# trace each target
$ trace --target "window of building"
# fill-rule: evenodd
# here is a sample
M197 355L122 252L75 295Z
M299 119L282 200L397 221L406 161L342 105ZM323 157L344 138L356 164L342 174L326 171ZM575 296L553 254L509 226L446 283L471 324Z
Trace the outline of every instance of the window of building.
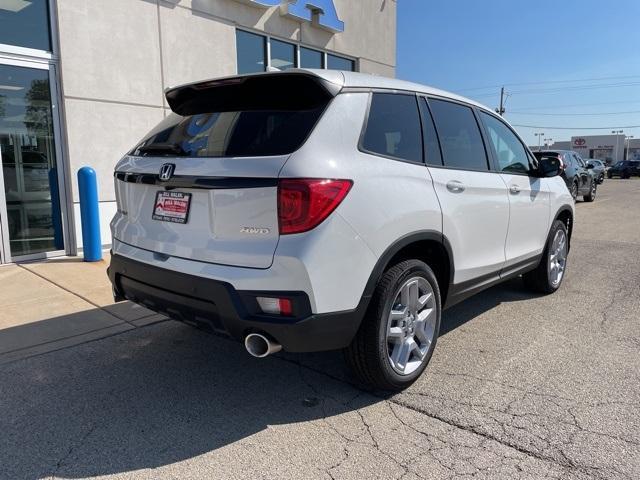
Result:
M486 153L480 131L473 112L470 107L447 101L430 99L429 102L439 138L443 157L443 163L446 167L485 171L488 170L488 165Z
M236 30L237 46L237 68L238 74L256 73L266 71L268 66L282 70L294 68L298 65L298 57L301 68L331 69L356 71L356 62L351 59L327 53L323 51L313 49L242 30Z
M327 58L327 69L350 71L355 71L355 62L352 60L334 55L328 53Z
M0 44L3 44L40 50L51 51L51 44L49 23L48 0L12 0L10 1L0 1Z
M303 47L300 47L300 64L301 68L324 69L324 53L320 51L315 50Z
M266 38L262 36L240 30L236 30L237 50L237 68L238 74L243 74L261 72L266 71Z
M374 93L371 102L368 119L362 145L363 149L370 152L414 162L422 162L422 139L420 117L415 96L411 95L378 93Z
M427 102L425 98L420 98L423 130L425 159L427 164L431 165L442 166L442 159L437 135L431 114Z
M296 45L272 39L270 40L270 66L283 70L297 67L296 66Z
M491 115L481 112L481 117L489 135L499 166L500 171L507 173L528 173L530 169L529 158L523 145L512 131L502 121Z

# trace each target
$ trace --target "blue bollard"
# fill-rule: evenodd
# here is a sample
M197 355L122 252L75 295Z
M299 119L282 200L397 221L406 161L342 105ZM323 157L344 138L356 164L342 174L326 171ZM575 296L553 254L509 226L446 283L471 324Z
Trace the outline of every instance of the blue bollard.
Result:
M84 261L89 262L101 261L102 257L102 249L100 229L98 196L96 172L93 168L86 166L79 169L78 174L78 181L80 205L82 234L83 240L83 251Z

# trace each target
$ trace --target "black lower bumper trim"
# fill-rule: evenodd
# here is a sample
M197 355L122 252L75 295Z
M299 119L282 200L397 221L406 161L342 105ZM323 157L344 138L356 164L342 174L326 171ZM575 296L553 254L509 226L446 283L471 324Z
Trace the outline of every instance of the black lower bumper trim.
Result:
M219 332L224 332L241 341L250 332L266 333L282 345L285 351L296 352L309 352L339 349L348 346L360 326L367 302L361 300L359 307L352 311L312 315L307 295L303 292L289 292L271 291L261 292L238 291L229 283L177 272L136 261L120 255L112 255L108 272L116 298L125 298L160 313L181 321L206 324ZM259 296L287 296L293 300L294 317L269 316L257 313L255 298Z

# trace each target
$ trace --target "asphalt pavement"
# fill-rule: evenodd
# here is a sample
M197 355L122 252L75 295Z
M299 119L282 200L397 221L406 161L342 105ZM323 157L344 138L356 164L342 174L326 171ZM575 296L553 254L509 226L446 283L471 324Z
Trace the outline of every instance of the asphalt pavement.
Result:
M251 358L241 344L170 320L147 322L54 350L10 359L0 366L0 479L82 478L333 479L438 479L442 478L505 479L640 479L640 180L608 180L600 187L595 203L579 202L566 279L554 296L532 296L517 279L493 288L445 312L437 349L424 375L407 391L393 395L366 391L354 385L338 352L303 355L281 354L262 360ZM96 312L106 308L94 301Z

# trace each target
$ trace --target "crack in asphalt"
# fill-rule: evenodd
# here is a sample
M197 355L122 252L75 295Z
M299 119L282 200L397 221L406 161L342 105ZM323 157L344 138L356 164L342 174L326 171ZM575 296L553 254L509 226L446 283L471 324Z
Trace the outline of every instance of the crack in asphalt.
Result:
M577 462L568 455L564 448L573 444L575 437L580 434L590 434L602 436L634 446L638 446L640 442L618 436L590 430L581 425L572 409L587 406L602 406L618 404L636 406L635 402L586 402L578 405L575 399L552 394L533 391L503 382L462 373L434 372L435 375L457 376L498 385L521 394L509 402L503 410L486 405L438 397L420 392L404 392L392 399L385 398L374 392L360 389L361 387L346 380L287 358L277 356L279 360L297 365L301 369L308 370L354 387L362 392L377 397L390 406L391 412L406 427L431 439L423 432L417 430L401 420L390 405L397 405L471 434L496 443L527 457L555 465L565 471L586 478L609 480L613 474L620 479L633 479L628 474L612 466L601 467L596 465L587 465ZM548 438L550 430L543 425L533 425L544 429L544 434L533 433L528 426L513 424L513 420L530 417L536 419L539 415L532 413L518 413L513 411L514 405L527 399L529 397L538 397L548 401L566 414L566 419L555 419L557 423L574 428L565 441L550 442ZM485 421L489 417L502 432L504 436L495 435L482 424L472 424L460 422L402 400L403 395L423 396L430 399L475 409L482 415ZM404 469L403 477L410 473L420 476L417 472L409 470L407 466L411 460L400 462L382 450L363 414L357 409L357 413L360 417L376 449L387 456ZM541 444L524 445L512 440L514 435L509 433L508 428L521 431L539 440ZM452 470L433 455L431 446L425 453L445 469ZM320 397L326 396L300 374L303 381ZM355 441L330 426L346 443ZM468 475L472 478L483 470L477 468L475 473L454 472L454 475ZM445 446L439 450L456 448L448 440L440 440ZM504 418L497 418L489 413L511 416L511 420ZM343 403L329 396L333 402ZM322 411L326 421L326 410Z
M67 451L56 463L54 467L54 471L52 473L49 477L50 480L54 480L56 477L58 472L62 467L67 460L71 457L76 448L82 446L87 439L97 428L97 424L93 424L77 442L73 442L69 447Z

